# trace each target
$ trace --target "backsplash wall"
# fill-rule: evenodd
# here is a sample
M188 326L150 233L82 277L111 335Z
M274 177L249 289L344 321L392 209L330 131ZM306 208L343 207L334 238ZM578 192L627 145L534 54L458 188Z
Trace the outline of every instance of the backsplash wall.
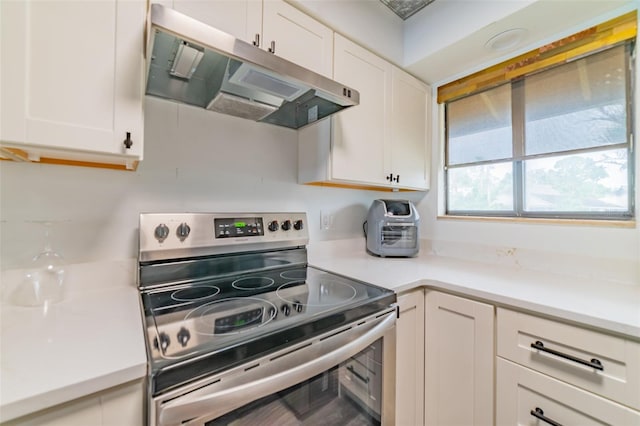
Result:
M145 106L145 157L135 172L127 172L77 167L0 162L0 269L23 267L43 245L42 226L31 221L47 220L53 222L53 247L64 256L69 263L130 258L136 257L138 217L140 212L227 211L306 211L308 216L308 226L311 241L362 236L362 225L372 199L384 197L412 199L415 203L424 197L423 193L392 193L297 185L297 133L291 130L253 122L148 97ZM332 228L327 230L319 228L321 210L334 216Z

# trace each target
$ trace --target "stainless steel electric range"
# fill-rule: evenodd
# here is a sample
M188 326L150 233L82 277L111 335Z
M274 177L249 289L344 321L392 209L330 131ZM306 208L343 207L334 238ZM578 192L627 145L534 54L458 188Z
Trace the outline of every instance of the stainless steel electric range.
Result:
M148 425L191 424L195 425L246 424L303 424L340 423L341 418L356 420L356 424L391 423L394 415L395 336L396 298L392 291L309 267L307 263L307 219L305 213L190 213L186 214L141 214L139 233L139 286L144 316L149 364L148 387Z

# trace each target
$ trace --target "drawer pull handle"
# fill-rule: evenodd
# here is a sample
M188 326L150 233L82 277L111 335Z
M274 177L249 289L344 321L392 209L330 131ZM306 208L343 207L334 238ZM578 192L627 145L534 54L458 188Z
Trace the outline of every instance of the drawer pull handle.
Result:
M545 416L544 417L544 412L541 408L537 407L536 406L535 410L531 410L530 413L533 416L553 426L562 426L561 424Z
M538 350L549 353L556 356L593 368L597 370L603 371L604 369L602 363L597 359L593 358L589 361L584 360L555 350L544 347L544 344L540 341L536 341L535 343L531 343L531 347Z

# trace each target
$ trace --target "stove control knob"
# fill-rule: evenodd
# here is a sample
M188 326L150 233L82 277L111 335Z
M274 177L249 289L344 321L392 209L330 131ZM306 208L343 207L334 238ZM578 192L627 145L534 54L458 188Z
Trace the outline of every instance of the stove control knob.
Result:
M282 305L281 309L285 316L289 316L291 312L291 308L288 303L287 305L286 303Z
M180 343L182 347L186 347L187 344L191 337L190 333L186 328L182 327L177 334L177 338Z
M278 230L279 229L279 225L277 221L274 220L269 223L268 226L269 231L274 232Z
M294 300L293 305L294 310L299 313L301 313L303 310L303 305L300 301L296 300Z
M177 228L176 230L176 234L180 240L180 241L184 241L189 235L191 229L190 228L187 223L181 223Z
M293 226L295 230L302 230L304 226L302 220L296 220Z
M282 230L287 231L291 229L291 221L289 220L285 220L281 225Z
M277 316L278 312L276 308L274 307L270 307L268 311L268 315L269 319L275 319Z
M167 349L170 344L170 340L169 336L165 333L161 332L159 336L159 346L162 352L164 353ZM154 341L154 346L157 347L156 345L157 341Z
M154 235L157 240L162 243L167 237L169 234L169 229L166 224L161 224L156 227L154 231Z

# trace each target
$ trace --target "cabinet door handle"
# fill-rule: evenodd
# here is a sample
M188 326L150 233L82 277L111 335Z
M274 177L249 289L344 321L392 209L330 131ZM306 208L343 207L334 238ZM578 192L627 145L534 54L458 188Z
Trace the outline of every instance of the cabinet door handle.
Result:
M271 41L271 45L269 49L267 50L271 53L275 54L275 41Z
M130 132L126 132L126 137L123 143L126 149L130 149L133 144L133 142L131 138L131 134Z
M563 425L549 418L544 415L544 411L541 408L537 407L535 409L530 411L530 414L535 417L553 426L561 426Z
M259 47L260 45L260 34L256 33L255 36L253 43L254 46Z
M386 176L386 180L391 181L389 182L393 182L394 181L393 174L388 174L390 175Z
M587 366L593 368L597 370L604 371L602 363L597 359L593 358L589 361L578 358L571 355L567 354L551 349L544 347L543 342L539 341L535 341L537 342L531 343L531 347L538 350L549 353L556 356Z

